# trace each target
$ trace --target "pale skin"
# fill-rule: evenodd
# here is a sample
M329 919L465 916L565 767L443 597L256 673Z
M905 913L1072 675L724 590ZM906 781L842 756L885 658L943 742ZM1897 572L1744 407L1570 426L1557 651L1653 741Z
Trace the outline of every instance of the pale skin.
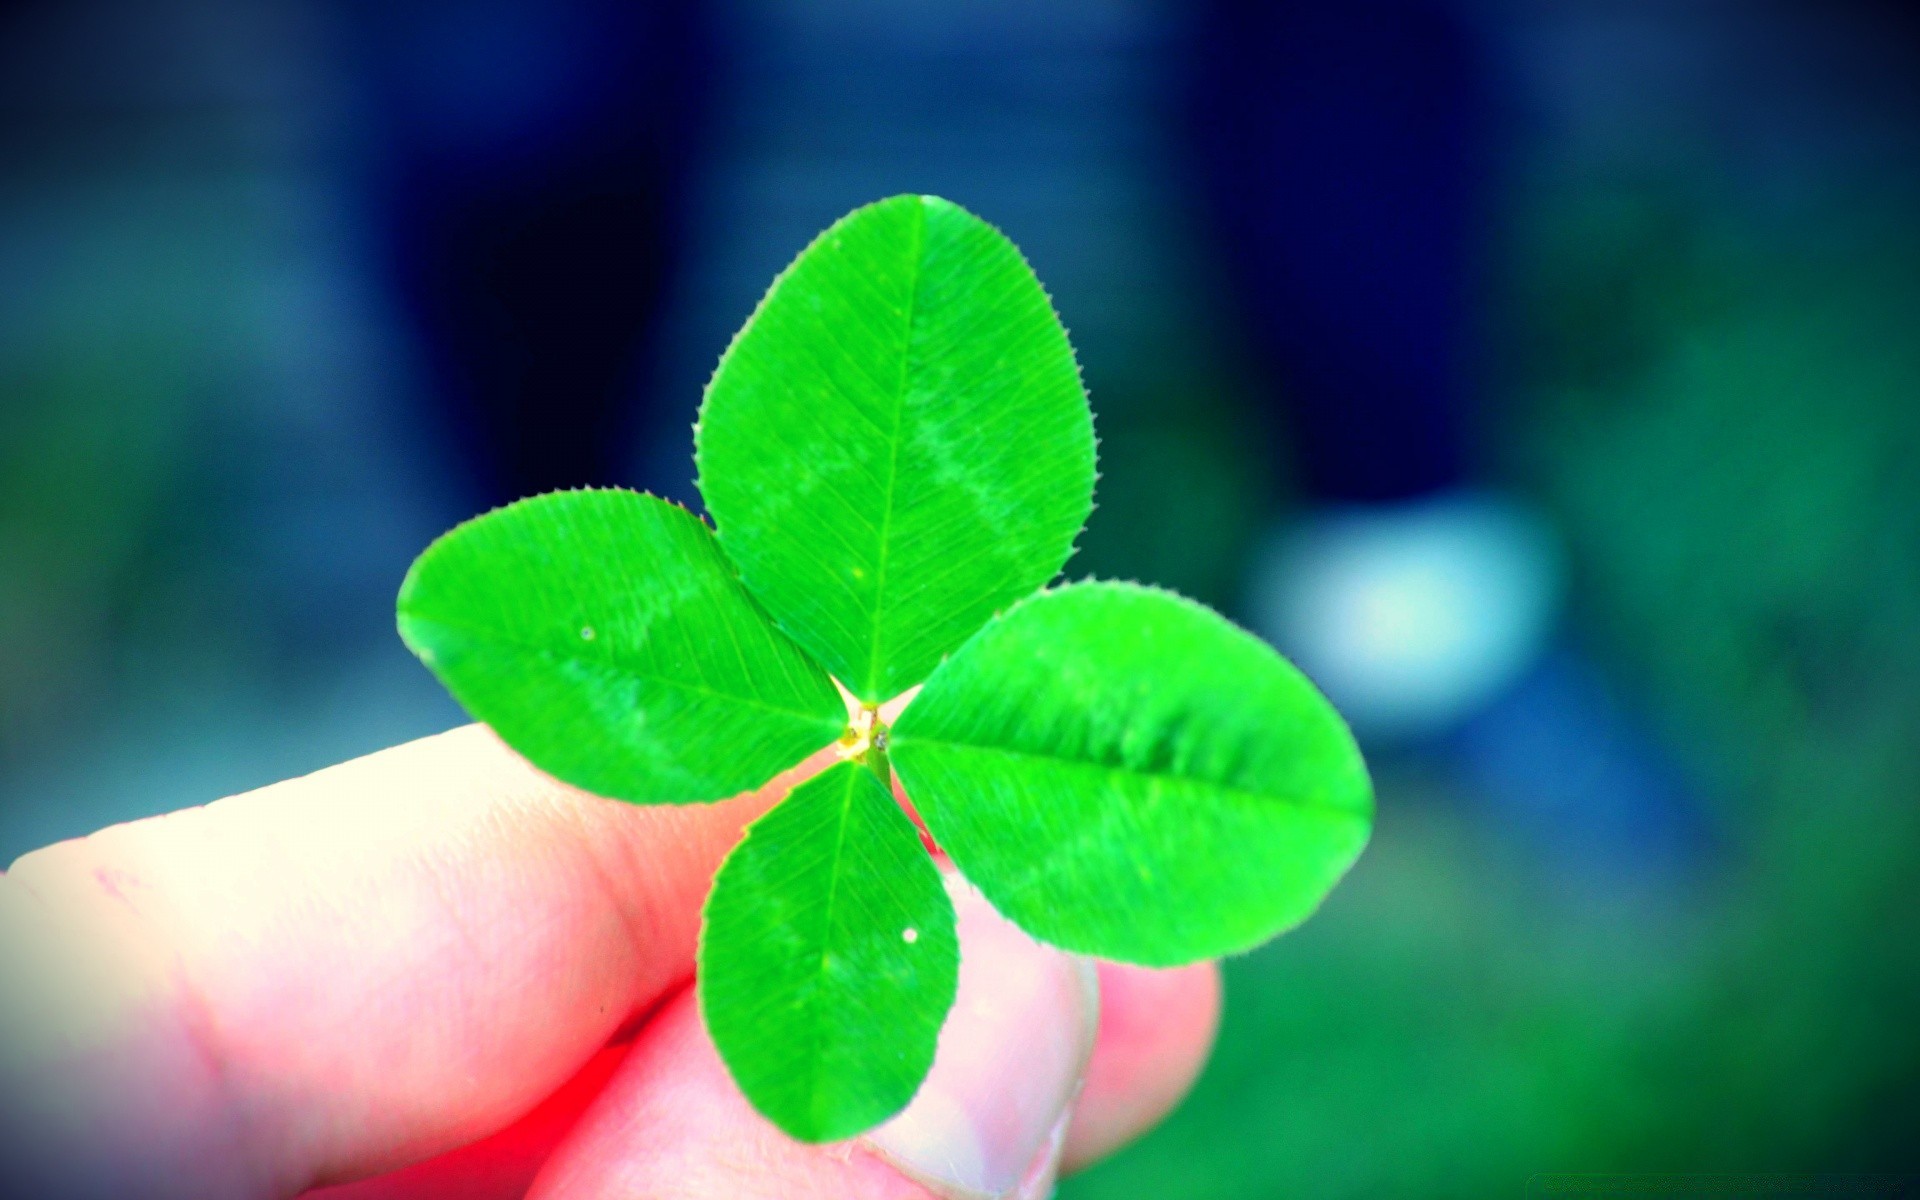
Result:
M549 779L475 725L424 739L295 780L29 853L0 878L0 1094L56 1097L54 1133L17 1133L42 1171L113 1180L112 1194L268 1198L343 1184L328 1199L536 1196L928 1200L931 1194L861 1146L805 1147L783 1138L741 1099L703 1032L690 986L700 907L716 867L744 827L824 757L750 795L713 805L638 808L593 797ZM1211 964L1164 972L1101 964L1100 1028L1063 1153L1068 1170L1094 1161L1147 1130L1186 1092L1204 1060L1218 1019L1219 979Z

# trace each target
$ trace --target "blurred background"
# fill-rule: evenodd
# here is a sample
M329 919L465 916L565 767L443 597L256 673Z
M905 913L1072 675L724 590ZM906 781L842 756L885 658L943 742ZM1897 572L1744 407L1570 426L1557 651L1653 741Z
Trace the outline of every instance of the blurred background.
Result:
M707 372L772 275L818 230L856 204L906 190L945 194L999 225L1026 250L1075 336L1103 440L1099 509L1068 574L1149 579L1200 597L1277 642L1348 710L1378 774L1377 839L1316 920L1232 964L1221 1047L1193 1097L1162 1131L1063 1188L1065 1197L1498 1196L1543 1171L1887 1171L1913 1169L1920 1109L1920 365L1920 24L1892 0L1354 0L1338 5L1228 0L753 0L651 4L628 0L18 0L0 4L0 864L41 843L258 785L455 724L463 718L392 634L391 597L413 553L458 518L551 486L626 483L692 501L689 428Z

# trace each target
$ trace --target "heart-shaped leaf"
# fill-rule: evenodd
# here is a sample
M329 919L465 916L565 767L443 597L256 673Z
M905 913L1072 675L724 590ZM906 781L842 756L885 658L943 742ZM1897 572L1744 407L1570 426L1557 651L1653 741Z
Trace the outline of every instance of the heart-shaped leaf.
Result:
M1041 286L1015 247L994 229L953 204L933 197L900 196L857 210L821 234L778 279L726 353L709 385L695 435L699 485L726 549L748 586L784 628L856 696L877 703L917 683L992 614L1057 575L1090 511L1095 459L1090 412L1067 338Z
M1371 783L1343 721L1304 676L1258 639L1196 603L1136 585L1088 583L1040 594L988 625L935 672L892 730L892 760L927 827L961 870L999 910L1036 937L1074 951L1150 965L1175 965L1250 948L1307 917L1360 853L1371 825Z
M558 492L518 502L462 524L437 540L417 559L402 585L397 607L400 635L467 710L544 771L599 795L645 803L716 800L750 790L836 738L846 725L846 707L826 674L776 628L743 589L703 521L677 506L626 490Z
M741 1089L760 1111L797 1139L816 1142L849 1138L896 1113L909 1101L931 1065L941 1026L956 994L958 954L953 908L915 828L871 770L844 762L806 783L754 824L722 866L706 907L699 959L699 1004L716 1047Z

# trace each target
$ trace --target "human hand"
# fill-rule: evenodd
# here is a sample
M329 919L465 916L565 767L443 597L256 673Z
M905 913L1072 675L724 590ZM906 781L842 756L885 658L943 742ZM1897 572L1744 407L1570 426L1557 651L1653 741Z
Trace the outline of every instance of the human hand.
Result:
M1032 942L957 884L963 959L959 996L930 1078L906 1113L861 1140L825 1147L793 1143L748 1107L716 1057L689 989L701 906L714 871L743 828L801 776L793 772L752 795L714 805L639 808L591 797L540 775L477 725L391 749L301 779L36 851L0 876L0 1182L6 1195L233 1198L294 1196L318 1187L326 1200L612 1196L874 1200L1045 1195L1053 1173L1092 1161L1149 1128L1187 1090L1211 1043L1220 994L1211 965L1165 971L1086 963Z

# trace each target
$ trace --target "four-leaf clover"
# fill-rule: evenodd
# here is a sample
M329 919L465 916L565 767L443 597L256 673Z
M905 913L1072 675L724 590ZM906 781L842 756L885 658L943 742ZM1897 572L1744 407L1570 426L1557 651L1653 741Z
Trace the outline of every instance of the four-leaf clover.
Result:
M1067 337L1038 281L1011 242L971 214L937 197L900 196L859 209L828 229L783 273L721 359L695 427L699 486L715 527L670 502L623 490L580 490L533 497L465 523L433 543L410 570L397 602L401 636L469 711L540 768L591 793L641 804L707 802L740 794L836 742L843 757L753 824L715 877L698 954L698 999L717 1048L748 1099L796 1139L849 1138L901 1110L926 1074L955 989L959 950L942 877L890 786L894 772L940 850L1001 912L1037 938L1078 953L1167 966L1248 949L1305 918L1357 857L1371 829L1371 784L1345 724L1306 679L1262 642L1196 603L1141 585L1087 582L1051 588L1091 510L1096 456L1090 411ZM924 684L890 729L879 705Z

